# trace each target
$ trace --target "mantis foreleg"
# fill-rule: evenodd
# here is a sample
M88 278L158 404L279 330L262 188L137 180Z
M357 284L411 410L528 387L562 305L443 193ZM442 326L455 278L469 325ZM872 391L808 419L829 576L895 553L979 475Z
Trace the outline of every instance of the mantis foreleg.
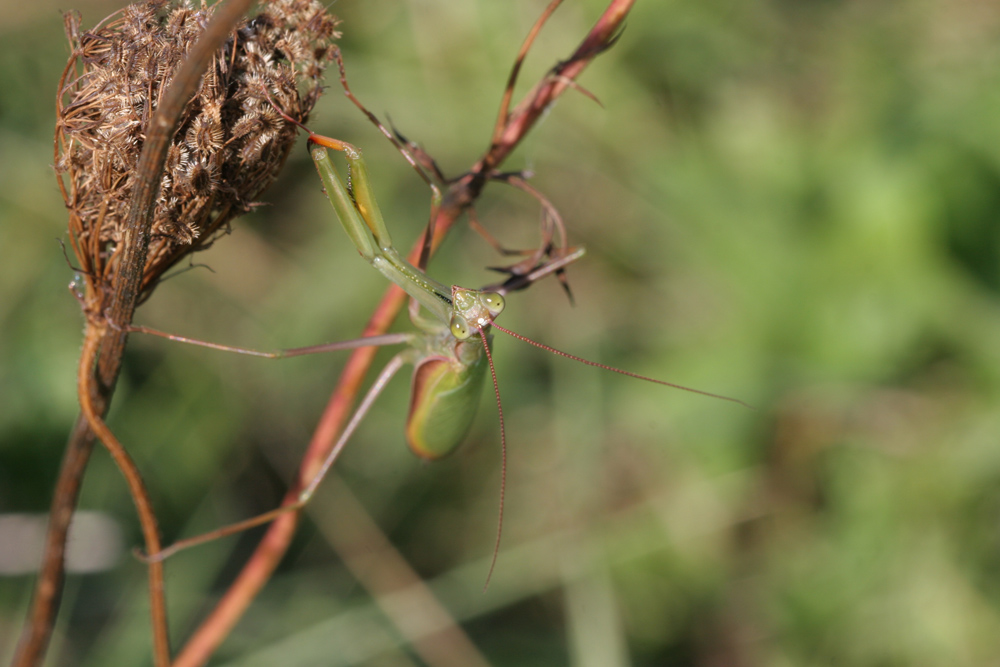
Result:
M407 262L395 248L373 195L366 166L360 150L346 142L310 134L311 154L330 201L345 231L364 259L445 323L450 319L451 289L434 280ZM350 193L341 180L327 152L327 148L343 152L348 165L351 187Z

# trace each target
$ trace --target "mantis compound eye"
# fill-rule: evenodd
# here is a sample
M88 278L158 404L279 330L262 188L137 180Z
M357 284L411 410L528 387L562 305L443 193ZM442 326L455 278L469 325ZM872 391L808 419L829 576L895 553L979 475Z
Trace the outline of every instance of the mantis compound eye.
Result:
M505 300L499 293L493 292L485 292L481 294L481 302L488 310L492 318L494 318L502 312L505 306Z
M472 334L470 328L465 318L459 315L453 315L450 324L450 330L452 335L458 340L467 340Z

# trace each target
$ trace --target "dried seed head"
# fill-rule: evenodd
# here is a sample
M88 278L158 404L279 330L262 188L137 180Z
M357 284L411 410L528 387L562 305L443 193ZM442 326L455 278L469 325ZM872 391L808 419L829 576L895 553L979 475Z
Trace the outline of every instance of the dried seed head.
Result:
M257 17L241 23L210 65L194 98L185 108L168 154L155 213L141 296L146 298L164 272L186 254L208 246L233 217L247 211L280 170L295 139L295 129L275 112L271 100L299 122L305 122L321 91L321 76L332 55L338 21L316 0L271 0ZM73 49L57 95L56 170L70 217L70 239L88 282L88 309L101 313L105 296L115 289L111 284L148 122L178 67L211 18L213 8L188 2L149 1L130 5L90 31L80 31L78 14L66 16L67 33Z

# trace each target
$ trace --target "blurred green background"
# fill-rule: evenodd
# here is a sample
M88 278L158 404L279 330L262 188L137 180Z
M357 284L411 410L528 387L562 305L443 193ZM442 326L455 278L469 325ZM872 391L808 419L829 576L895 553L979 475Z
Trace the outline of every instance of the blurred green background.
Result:
M452 457L429 466L410 455L402 440L408 382L400 378L385 393L321 492L283 565L216 656L219 665L424 665L381 606L393 601L368 591L343 564L343 541L363 526L338 498L350 489L492 665L984 665L1000 662L1000 7L975 0L685 2L640 0L619 43L580 79L605 105L567 93L506 166L531 169L589 255L568 271L578 304L572 308L552 280L509 298L504 325L570 352L661 378L745 399L756 411L599 372L497 335L495 352L510 446L503 546L490 590L481 594L496 530L500 443L493 398L486 394L469 441ZM74 383L82 320L66 285L73 276L56 241L65 234L65 214L50 165L55 87L68 52L56 1L4 2L0 65L0 514L45 513L66 436L77 412ZM277 505L347 355L271 362L134 336L109 420L146 475L167 542ZM261 349L356 337L386 282L359 259L333 218L304 149L297 149L261 208L195 261L204 265L166 282L140 310L136 321L181 334ZM346 65L358 97L427 149L451 176L466 169L485 148L509 66L543 1L340 0ZM49 665L139 665L150 661L144 568L126 550L142 541L124 484L103 450L89 468L80 506L113 523L77 534L80 553L109 552L96 570L70 575ZM311 126L364 147L381 207L400 246L409 247L427 219L428 191L393 150L343 97L333 79ZM166 566L172 630L180 644L235 575L260 532L184 552ZM603 0L565 0L528 59L520 92L573 48L603 10ZM464 226L452 235L430 269L441 281L473 286L492 282L493 251ZM492 185L478 209L482 222L511 246L535 240L538 208L517 191ZM0 659L8 659L24 618L33 577L12 567L0 580ZM120 5L88 0L78 5L89 27ZM21 558L8 531L2 554Z

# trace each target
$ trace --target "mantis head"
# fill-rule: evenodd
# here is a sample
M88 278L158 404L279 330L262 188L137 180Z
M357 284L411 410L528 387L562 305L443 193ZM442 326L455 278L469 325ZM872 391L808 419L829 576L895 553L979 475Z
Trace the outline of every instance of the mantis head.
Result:
M505 302L501 294L496 292L473 290L457 287L452 287L452 294L453 312L449 326L452 334L457 340L465 340L492 323L495 318L504 310Z

